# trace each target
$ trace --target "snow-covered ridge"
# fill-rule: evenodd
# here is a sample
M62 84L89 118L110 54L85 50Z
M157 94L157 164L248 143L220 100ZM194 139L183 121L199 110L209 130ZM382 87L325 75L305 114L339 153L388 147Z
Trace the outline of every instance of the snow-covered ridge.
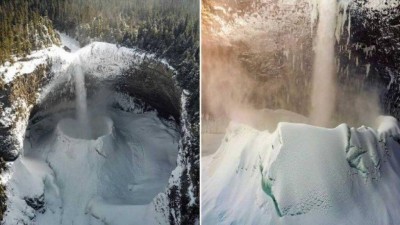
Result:
M112 77L120 74L127 66L139 64L146 59L151 60L155 60L163 64L170 70L174 70L165 59L158 58L153 54L147 53L136 48L129 48L117 46L118 45L102 42L94 42L82 48L80 47L78 42L65 34L61 33L58 35L60 35L62 46L58 46L54 45L48 48L32 52L32 53L23 59L18 59L14 64L8 63L0 67L0 74L4 76L3 81L7 83L11 82L16 77L25 74L32 73L37 66L48 62L52 62L52 71L56 73L65 71L72 63L80 63L84 66L85 72L90 72L94 75L100 78L112 78Z
M219 148L215 154L203 158L202 174L203 190L202 194L203 224L259 224L260 220L267 224L379 224L388 225L400 220L397 210L400 206L400 190L396 187L400 186L400 145L399 140L400 132L397 120L391 117L379 117L375 128L367 127L351 128L344 124L332 129L321 128L302 124L280 123L275 132L258 131L248 126L235 123L230 124Z

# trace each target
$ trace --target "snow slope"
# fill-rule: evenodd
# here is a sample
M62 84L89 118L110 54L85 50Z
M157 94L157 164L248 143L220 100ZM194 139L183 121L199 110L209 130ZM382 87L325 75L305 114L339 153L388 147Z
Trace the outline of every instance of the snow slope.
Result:
M306 124L310 122L309 118L299 114L289 111L281 109L276 110L266 109L239 108L230 112L230 116L231 120L237 123L244 124L248 125L258 130L267 130L271 132L275 130L280 122L283 121L293 123L306 123ZM202 149L201 147L202 156L205 156L215 152L218 149L225 134L225 131L229 124L229 120L225 118L218 118L210 120L203 118L201 132L202 130L201 142L202 140Z
M168 126L160 120L155 112L136 114L115 110L99 115L97 110L90 115L98 126L92 129L96 132L93 137L80 137L71 113L54 114L37 122L31 126L25 143L24 154L12 164L6 183L9 200L7 204L8 208L3 223L8 224L15 224L19 221L23 221L27 224L83 224L156 224L158 218L153 199L167 187L169 177L176 164L179 135L177 131ZM34 209L26 203L26 199L42 200L42 206L38 209Z
M202 158L202 220L203 224L305 224L341 224L345 225L356 224L396 224L400 219L398 212L400 205L400 146L399 142L400 130L396 119L389 117L378 117L376 129L368 127L350 128L344 123L333 129L322 128L302 124L280 123L274 132L256 130L248 126L235 123L230 124L219 148L215 154Z

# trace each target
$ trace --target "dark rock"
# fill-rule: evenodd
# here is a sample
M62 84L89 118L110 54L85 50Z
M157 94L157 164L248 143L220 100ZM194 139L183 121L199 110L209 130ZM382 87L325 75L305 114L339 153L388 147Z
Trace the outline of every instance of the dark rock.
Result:
M45 203L44 194L41 195L37 197L25 197L24 199L27 205L29 206L40 213L44 213L45 211L45 207L44 209Z
M69 47L65 46L63 46L63 49L68 52L71 52L71 49Z
M4 159L2 160L9 161L15 161L19 156L19 150L17 147L17 141L10 135L4 136L0 135L0 139L3 141L0 141L0 157Z

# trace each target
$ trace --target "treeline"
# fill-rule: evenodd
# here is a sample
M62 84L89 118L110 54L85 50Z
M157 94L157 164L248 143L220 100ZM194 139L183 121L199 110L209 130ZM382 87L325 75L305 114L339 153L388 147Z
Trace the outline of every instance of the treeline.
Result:
M148 51L155 53L159 56L167 58L172 65L177 69L180 75L177 79L186 80L182 82L183 88L190 90L198 90L199 38L199 1L193 0L117 0L113 1L105 0L33 0L39 7L41 15L48 17L52 20L56 29L64 32L77 39L83 46L93 41L104 41L112 43L116 43L127 47L131 47L135 46ZM191 103L194 107L198 103ZM192 110L195 112L198 108Z
M198 89L199 51L199 1L193 0L116 0L112 1L106 0L1 0L0 5L0 64L12 60L13 56L22 57L34 50L46 47L58 41L53 28L66 33L75 38L84 46L93 41L102 41L119 44L128 47L135 46L154 53L161 57L165 57L179 72L178 79L182 80L181 84L185 89L194 90ZM197 103L190 102L193 113L198 110Z
M25 0L2 0L0 3L0 65L7 61L13 62L14 57L23 57L30 53L31 51L43 48L57 42L57 39L50 20L46 17L42 17L32 4Z

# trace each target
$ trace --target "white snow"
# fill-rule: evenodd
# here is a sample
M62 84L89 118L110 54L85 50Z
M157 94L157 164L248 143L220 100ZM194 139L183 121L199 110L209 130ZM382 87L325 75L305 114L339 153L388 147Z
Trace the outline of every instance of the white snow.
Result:
M83 71L102 79L106 79L121 75L122 71L131 65L138 65L146 59L150 59L157 60L169 69L174 71L174 68L164 59L158 58L153 54L147 53L136 48L132 48L120 47L114 44L99 42L94 42L80 49L78 42L65 34L59 33L62 43L61 47L59 46L54 45L51 47L36 51L27 56L25 60L17 59L14 64L6 63L0 67L0 74L4 76L3 80L7 83L10 82L18 76L33 72L36 67L41 64L46 64L48 60L52 63L52 71L59 75L68 74L68 68L74 67L74 64L81 64ZM66 46L71 49L71 52L67 52L62 47ZM58 78L58 82L62 82L62 78Z
M16 117L14 113L13 115L12 112L13 112L11 107L7 107L5 108L4 108L1 114L0 122L2 126L7 127L11 126Z
M7 83L11 81L16 77L25 74L31 73L35 70L37 66L41 64L45 64L48 57L48 56L53 54L56 52L60 51L60 48L53 46L54 47L47 48L42 50L34 51L23 60L19 59L15 59L19 61L17 61L13 64L9 63L5 63L4 65L0 66L0 76L1 74L3 80Z
M341 224L345 225L356 224L379 224L386 225L395 224L400 218L397 211L400 206L400 164L400 145L398 141L400 130L396 119L389 117L378 117L376 128L362 127L355 129L343 124L333 129L328 129L302 124L280 123L274 132L259 131L246 125L235 123L230 124L219 148L215 154L202 158L202 224L261 224L291 224L296 225L307 224Z
M76 224L80 225L93 224L154 224L157 215L153 199L166 188L171 173L176 163L179 136L177 132L160 121L155 112L151 112L140 114L134 114L121 111L112 111L107 113L111 118L98 116L91 114L90 118L95 118L97 126L94 130L98 134L93 137L79 137L79 126L74 125L73 119L61 119L66 115L53 115L30 126L29 138L25 142L25 153L11 165L11 178L6 182L9 199L7 212L4 220L5 224L15 224L20 220L24 220L28 224ZM29 207L24 201L24 197L33 198L44 195L44 212L38 212ZM58 124L50 134L52 124ZM102 119L105 123L97 121Z
M266 109L255 110L257 109L238 109L231 112L230 118L236 123L245 124L254 128L261 131L266 130L270 132L275 131L279 123L283 121L287 122L296 123L309 123L310 119L302 115L289 111L281 109L273 110L265 108ZM201 140L201 147L202 157L214 153L218 149L225 134L226 129L229 124L229 120L223 118L219 118L211 120L207 120L206 118L202 118L202 122L201 133L202 131Z
M62 44L67 47L72 51L70 52L75 52L80 49L80 45L78 41L72 38L66 34L64 33L58 33L60 37Z

